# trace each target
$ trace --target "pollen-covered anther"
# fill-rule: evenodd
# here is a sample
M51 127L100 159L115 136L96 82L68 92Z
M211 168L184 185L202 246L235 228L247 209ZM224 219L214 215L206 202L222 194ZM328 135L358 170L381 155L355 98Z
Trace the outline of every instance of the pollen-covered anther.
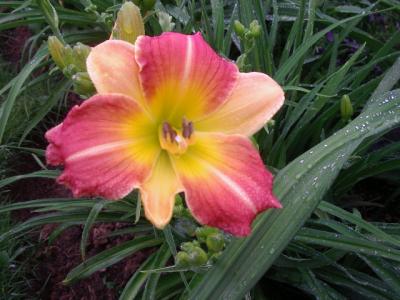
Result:
M168 122L165 122L160 126L159 135L160 144L161 148L167 151L172 154L183 154L187 149L189 145L193 143L193 136L194 130L193 123L183 118L182 123L182 129L177 129L173 128Z

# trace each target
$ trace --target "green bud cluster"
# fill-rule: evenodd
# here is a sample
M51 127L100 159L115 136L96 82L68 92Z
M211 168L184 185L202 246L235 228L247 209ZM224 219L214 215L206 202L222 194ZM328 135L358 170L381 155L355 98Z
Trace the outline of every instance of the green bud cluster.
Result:
M225 237L218 229L206 226L204 227L198 227L195 232L197 240L190 242L186 242L181 245L181 251L178 252L175 258L175 262L178 267L194 268L202 266L207 263L211 263L215 261L221 254L225 246Z
M175 259L176 261L176 265L182 267L199 267L206 264L208 260L208 256L206 252L201 248L199 243L196 241L192 241L194 242L186 242L181 245L181 247L182 251L178 252Z
M248 28L245 27L239 20L235 20L233 26L233 28L236 34L242 39L250 40L256 38L260 37L262 32L261 26L259 24L257 20L254 20L250 23Z
M89 46L79 43L72 47L69 45L64 45L55 35L48 38L48 48L51 56L56 65L63 73L66 77L72 79L75 92L85 97L89 96L95 92L95 90L87 72L86 65L86 60L91 50Z
M262 35L262 29L260 25L257 20L253 20L247 29L240 21L236 20L235 19L233 26L235 32L241 41L243 46L242 53L237 59L236 63L240 71L249 71L250 67L246 62L248 55L252 50L255 46L255 40Z
M204 226L205 227L201 227L197 228L196 233L195 232L197 239L200 243L205 243L207 247L209 253L216 253L220 252L224 249L225 245L225 239L223 234L217 229L212 227Z

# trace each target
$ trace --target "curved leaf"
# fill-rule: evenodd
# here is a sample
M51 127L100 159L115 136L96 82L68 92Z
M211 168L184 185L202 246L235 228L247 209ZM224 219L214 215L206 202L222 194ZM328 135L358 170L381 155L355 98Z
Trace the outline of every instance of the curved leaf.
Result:
M370 100L363 113L347 126L299 157L277 174L274 192L283 204L284 209L267 212L256 221L252 235L245 239L236 239L229 245L216 265L202 278L189 297L196 299L224 298L239 299L252 287L272 264L320 202L325 192L329 189L340 170L351 154L365 138L382 132L392 127L400 122L400 89Z

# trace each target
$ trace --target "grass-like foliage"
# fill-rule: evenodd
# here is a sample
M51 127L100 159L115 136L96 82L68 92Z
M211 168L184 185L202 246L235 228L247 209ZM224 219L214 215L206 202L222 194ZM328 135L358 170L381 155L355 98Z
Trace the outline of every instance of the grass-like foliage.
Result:
M400 33L399 28L400 2L396 0L366 1L187 0L137 1L144 17L146 34L155 36L165 30L187 33L200 32L218 53L236 62L241 71L257 71L267 73L284 87L286 98L284 107L254 138L265 163L276 174L274 192L285 208L262 213L253 224L253 232L248 238L236 239L209 228L200 227L189 215L181 199L177 199L173 221L164 231L156 231L142 216L143 212L136 194L114 203L99 199L45 198L13 202L15 184L26 179L56 177L60 171L47 169L44 160L44 131L62 120L71 104L68 95L79 91L74 78L60 71L49 57L47 39L51 35L72 46L79 42L90 46L108 39L121 2L108 0L24 1L0 1L0 31L4 32L27 25L33 35L25 43L18 73L5 60L0 71L0 142L0 187L2 191L0 234L0 294L9 299L23 297L22 278L24 258L22 248L28 244L27 233L46 224L58 224L52 239L69 227L79 225L83 228L80 249L83 262L69 272L62 284L70 285L118 262L143 249L154 249L120 292L119 299L289 299L295 297L326 299L399 299L400 288L400 203L400 136L398 129L400 121ZM126 223L126 227L113 231L114 237L133 233L133 238L89 257L85 253L92 225L105 222ZM29 208L38 214L11 227L10 212ZM4 271L19 268L12 282ZM193 255L189 260L178 252Z

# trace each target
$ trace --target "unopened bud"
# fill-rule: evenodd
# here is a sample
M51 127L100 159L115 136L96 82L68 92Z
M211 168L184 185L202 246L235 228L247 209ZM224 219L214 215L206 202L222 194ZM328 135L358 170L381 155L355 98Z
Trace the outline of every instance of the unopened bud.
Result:
M48 39L48 48L51 56L53 60L58 67L59 69L63 70L66 66L65 61L64 50L64 46L58 38L54 36L50 36Z
M261 34L261 27L258 22L259 21L255 20L251 22L249 26L249 32L250 32L252 37L256 38L260 36Z
M346 121L349 120L352 116L354 112L352 104L349 96L347 95L343 95L342 99L341 97L340 108L342 119Z
M245 31L246 33L246 29L245 27L239 20L235 20L233 26L233 28L236 34L240 37L244 37Z
M188 251L189 261L190 265L193 266L198 267L196 266L201 266L207 263L208 259L208 257L206 253L202 248L198 247L193 247L189 253Z
M190 266L190 259L188 253L184 252L185 251L181 251L177 253L175 257L175 264L180 267L186 267Z
M75 63L73 54L73 50L70 45L65 45L63 49L63 59L66 66L67 68L70 65L74 65Z
M224 238L222 234L220 233L217 233L213 234L209 234L211 235L207 236L206 243L208 250L215 253L215 252L219 252L222 251L225 245Z
M172 22L172 17L167 13L162 11L158 11L157 14L159 23L163 32L168 32L173 30L175 26L175 24L176 23Z
M211 227L206 226L202 227L198 227L196 230L196 237L199 242L205 243L208 236L212 234L217 234L219 233L218 229Z
M72 53L74 63L77 68L79 72L85 72L86 70L86 61L91 49L90 47L81 43L77 43L73 48Z
M75 92L85 97L90 96L95 93L95 88L87 72L78 72L72 76L72 79Z
M189 252L195 247L200 247L200 245L198 241L194 241L190 242L185 242L181 244L181 249L187 252Z
M134 44L136 40L139 35L144 35L145 33L143 20L140 11L139 7L131 2L125 2L121 7L118 13L116 21L113 30L111 38L116 39L123 40Z

